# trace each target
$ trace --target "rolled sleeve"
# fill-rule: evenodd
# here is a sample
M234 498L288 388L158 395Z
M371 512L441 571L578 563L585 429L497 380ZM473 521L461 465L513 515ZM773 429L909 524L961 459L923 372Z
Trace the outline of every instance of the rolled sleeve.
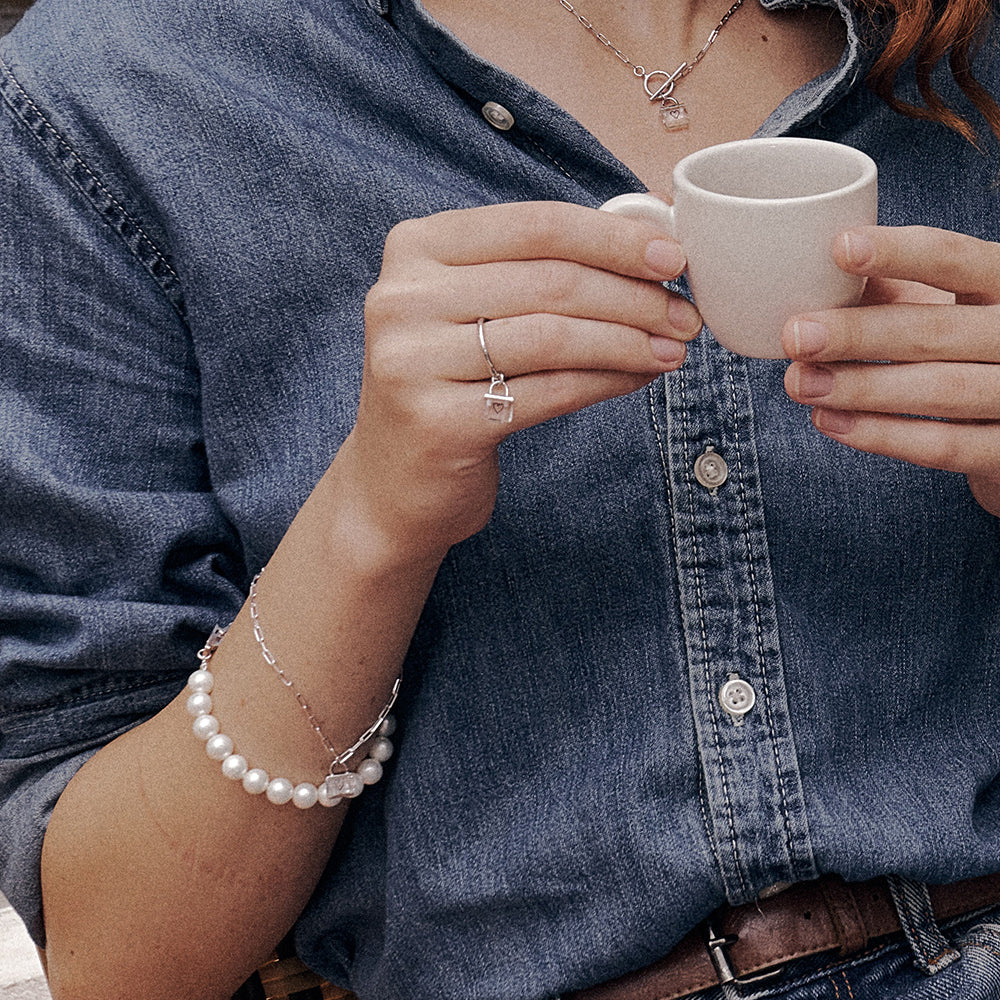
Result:
M214 623L231 620L241 602L246 576L236 534L214 499L202 435L198 370L177 294L168 295L156 275L170 272L166 252L150 267L151 243L139 245L134 234L149 229L142 210L113 179L100 178L99 191L116 207L117 219L102 211L79 178L86 165L68 153L61 163L62 140L48 129L28 127L9 99L0 105L0 201L6 208L0 220L0 684L0 887L25 921L36 943L44 943L40 878L41 844L53 805L78 768L111 739L155 714L181 689L197 649Z

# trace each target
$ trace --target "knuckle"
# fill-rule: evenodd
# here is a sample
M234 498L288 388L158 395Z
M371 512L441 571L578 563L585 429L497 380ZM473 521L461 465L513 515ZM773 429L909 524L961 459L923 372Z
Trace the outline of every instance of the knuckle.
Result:
M377 325L381 321L394 314L394 289L388 281L380 280L368 290L364 302L364 315L367 326Z
M977 408L982 396L981 387L966 366L954 364L939 364L933 366L931 374L944 410L943 416L962 416Z
M521 214L520 224L522 228L522 234L528 244L543 252L551 245L554 233L565 229L567 224L566 213L561 205L555 202L538 202L524 205L524 210Z
M955 427L946 422L923 420L925 441L922 450L922 464L946 471L959 472L968 466L968 459L955 434Z
M544 260L539 262L538 267L537 279L540 288L544 289L546 297L551 307L558 310L566 306L576 298L579 290L579 278L575 269L565 262L556 260Z
M393 278L380 278L366 295L364 306L364 314L366 325L369 331L418 315L433 315L436 296L426 283L417 279L400 276Z
M415 249L423 246L424 239L423 235L427 225L426 219L406 219L392 227L386 237L383 254L383 269L391 267L399 260L405 261L411 259Z
M412 380L413 363L419 355L419 351L414 349L413 341L406 337L379 337L370 340L367 346L367 366L371 374L383 385L395 386Z
M546 352L553 358L564 358L571 352L574 341L574 323L569 317L559 314L548 314L543 321Z
M878 345L873 342L874 338L867 325L858 318L851 322L842 323L837 321L837 317L829 316L825 321L830 333L830 344L835 350L837 356L847 359L865 359L870 357L873 348L877 350Z
M970 248L970 237L945 229L934 229L930 227L922 226L917 228L924 241L934 245L939 253L946 259L955 260L963 256Z

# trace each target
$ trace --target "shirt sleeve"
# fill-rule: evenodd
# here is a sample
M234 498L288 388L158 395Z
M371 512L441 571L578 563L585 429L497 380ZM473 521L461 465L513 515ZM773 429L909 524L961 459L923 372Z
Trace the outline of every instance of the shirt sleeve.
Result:
M216 622L229 622L240 605L246 577L237 537L212 491L201 426L199 377L175 272L154 238L155 224L119 183L95 173L0 65L0 407L0 885L39 945L44 943L40 878L41 845L51 809L81 764L110 740L156 713L181 690L205 636Z

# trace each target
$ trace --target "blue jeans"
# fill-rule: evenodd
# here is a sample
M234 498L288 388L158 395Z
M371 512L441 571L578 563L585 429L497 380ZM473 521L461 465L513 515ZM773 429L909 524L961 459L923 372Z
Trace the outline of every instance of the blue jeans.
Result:
M697 994L697 1000L831 1000L1000 1000L1000 907L996 907L938 925L923 905L918 892L923 888L911 882L913 892L897 893L896 905L908 934L871 947L862 953L842 959L828 953L788 964L774 979L752 985L715 987Z

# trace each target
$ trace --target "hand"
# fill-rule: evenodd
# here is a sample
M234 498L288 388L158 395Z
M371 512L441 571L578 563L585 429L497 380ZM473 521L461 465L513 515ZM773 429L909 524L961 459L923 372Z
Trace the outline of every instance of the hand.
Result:
M987 510L1000 517L1000 244L929 227L864 227L844 233L835 243L834 256L842 271L869 277L863 301L858 307L819 312L792 318L783 330L784 351L795 361L786 372L785 387L793 399L813 406L812 422L822 433L853 448L898 458L923 466L965 473L975 498ZM893 364L869 364L877 359Z
M679 274L686 264L679 246L647 223L573 205L553 202L502 205L448 212L400 224L388 235L381 274L366 302L366 358L357 423L336 461L360 494L358 511L399 545L416 544L443 551L481 528L491 515L498 482L497 446L508 434L609 398L631 392L684 361L685 345L701 328L700 316L687 301L668 292L660 283ZM487 317L485 340L494 366L505 375L514 403L511 424L483 418L490 373L477 336L477 317Z

